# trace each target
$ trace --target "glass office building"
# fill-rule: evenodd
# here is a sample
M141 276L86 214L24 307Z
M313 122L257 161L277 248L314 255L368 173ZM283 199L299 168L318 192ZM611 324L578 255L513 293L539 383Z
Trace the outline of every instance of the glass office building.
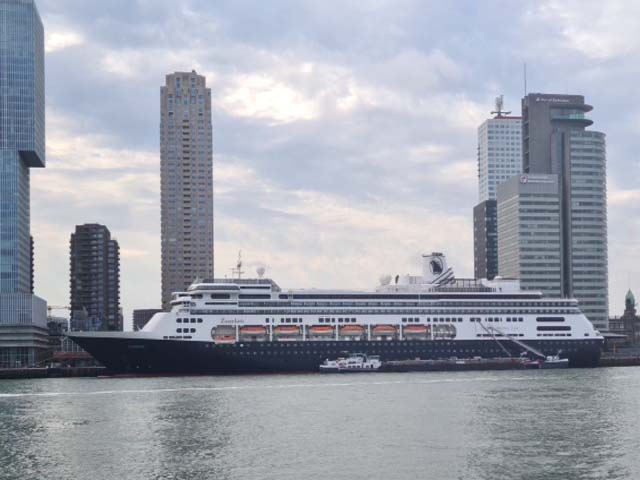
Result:
M44 29L34 0L0 0L0 366L22 366L36 363L46 342L46 305L43 300L31 294L32 273L31 268L30 205L30 168L45 167L44 87Z

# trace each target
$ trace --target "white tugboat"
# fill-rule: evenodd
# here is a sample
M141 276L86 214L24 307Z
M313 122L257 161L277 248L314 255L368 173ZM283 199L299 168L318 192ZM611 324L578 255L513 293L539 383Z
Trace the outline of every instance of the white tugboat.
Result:
M359 372L373 372L379 369L382 365L379 355L368 355L360 353L355 353L344 357L340 357L335 360L326 360L319 367L321 373L336 373Z

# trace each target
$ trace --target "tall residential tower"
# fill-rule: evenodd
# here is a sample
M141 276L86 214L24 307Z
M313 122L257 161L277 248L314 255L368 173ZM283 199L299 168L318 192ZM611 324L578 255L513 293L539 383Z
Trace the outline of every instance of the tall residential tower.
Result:
M195 279L213 279L213 181L211 103L211 91L206 86L206 78L193 72L177 72L166 76L166 84L161 89L160 149L161 155L161 245L162 267L162 308L168 310L172 292L185 290Z
M503 112L503 100L501 96L496 99L496 111L492 112L495 116L482 123L478 128L478 149L477 153L479 192L479 204L474 207L474 270L475 278L484 278L493 279L498 273L497 211L496 199L497 187L510 178L521 173L522 167L521 118L508 115L512 112Z
M30 168L43 168L45 164L44 55L44 29L36 6L32 0L0 0L0 367L12 367L38 364L48 344L46 336L46 302L31 293L32 272L31 265L30 206Z
M120 267L119 246L116 240L111 238L110 232L107 227L97 224L86 224L77 226L70 240L70 285L71 329L75 331L123 331L123 321L120 306Z

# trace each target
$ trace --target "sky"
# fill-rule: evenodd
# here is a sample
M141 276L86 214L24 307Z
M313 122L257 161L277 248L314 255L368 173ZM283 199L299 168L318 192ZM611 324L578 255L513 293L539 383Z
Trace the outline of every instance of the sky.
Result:
M261 0L37 0L45 28L47 167L32 170L32 231L36 244L36 292L53 305L69 305L69 238L77 223L105 223L121 247L121 297L128 328L132 309L160 306L159 103L166 73L195 70L205 76L213 94L215 271L217 277L229 276L241 249L248 277L261 265L282 288L374 288L382 274L419 273L421 253L443 251L459 277L473 276L472 207L477 203L476 128L490 116L496 95L504 94L506 108L519 115L523 86L523 65L526 61L528 92L583 94L593 107L591 128L607 134L610 313L621 314L628 287L640 294L640 161L639 157L640 101L635 89L640 77L640 35L640 2L569 0L503 1L343 0L339 1Z

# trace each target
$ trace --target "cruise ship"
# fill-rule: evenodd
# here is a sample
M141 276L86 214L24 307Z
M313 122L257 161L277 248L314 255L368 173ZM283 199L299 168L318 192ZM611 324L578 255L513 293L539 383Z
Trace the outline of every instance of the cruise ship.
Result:
M527 350L568 359L571 366L597 366L604 339L581 311L575 299L545 297L539 292L521 290L517 279L456 279L443 254L433 253L423 256L422 275L383 276L378 286L370 291L298 289L283 290L272 280L260 277L255 279L238 278L194 282L186 291L173 294L170 311L156 314L139 332L71 332L70 337L114 373L167 374L195 374L256 372L317 371L323 361L350 352L379 356L382 361L396 360L518 356Z

